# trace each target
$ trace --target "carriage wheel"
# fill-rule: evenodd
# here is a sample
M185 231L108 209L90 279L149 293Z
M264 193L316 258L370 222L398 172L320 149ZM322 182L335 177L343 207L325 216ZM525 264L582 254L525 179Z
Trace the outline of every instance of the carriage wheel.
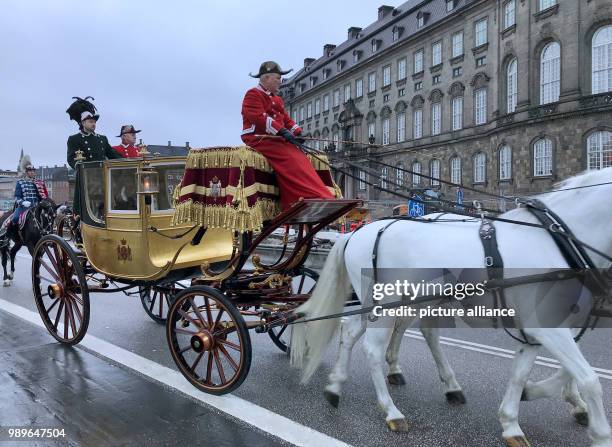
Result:
M150 286L143 286L139 287L139 293L143 307L148 316L154 321L160 324L165 324L170 306L176 295L180 290L186 288L177 282L175 283L167 283Z
M193 286L182 291L177 295L169 310L166 330L169 347L173 358L181 373L199 390L212 394L220 395L228 393L239 387L246 377L250 368L252 354L250 338L246 324L236 307L226 296L214 288L206 286Z
M303 267L297 275L293 276L292 281L292 294L311 294L320 275L315 271L311 269ZM284 325L272 328L268 332L268 334L276 346L284 352L289 353L291 330L288 325Z
M58 221L57 225L57 229L56 233L65 240L69 242L74 239L73 235L73 231L71 223L71 217L65 216Z
M73 345L81 341L86 334L89 322L90 312L89 295L86 281L80 261L72 249L65 240L56 235L47 235L40 240L34 249L32 268L32 281L35 300L39 313L47 329L54 338L63 344Z

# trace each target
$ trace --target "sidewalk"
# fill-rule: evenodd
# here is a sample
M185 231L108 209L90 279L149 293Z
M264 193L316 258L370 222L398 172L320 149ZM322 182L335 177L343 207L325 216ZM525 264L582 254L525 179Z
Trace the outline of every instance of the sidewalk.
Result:
M285 444L233 419L218 413L183 396L77 348L66 347L58 343L42 329L0 310L0 418L0 427L45 428L65 429L66 437L54 442L48 439L35 442L8 442L4 434L0 435L0 446L14 445L21 447L28 445L112 446L127 445L168 446L172 445L257 446L280 446Z

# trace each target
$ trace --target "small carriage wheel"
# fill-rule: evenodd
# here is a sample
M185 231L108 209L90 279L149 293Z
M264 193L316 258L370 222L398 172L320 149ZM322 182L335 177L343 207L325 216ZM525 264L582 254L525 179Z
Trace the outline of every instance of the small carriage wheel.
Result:
M71 222L72 216L64 216L57 222L57 228L56 233L65 240L69 242L73 239L73 230Z
M169 310L166 328L167 339L172 356L181 373L199 390L212 394L220 395L228 393L239 387L248 374L250 368L252 353L250 338L246 324L238 310L230 299L216 289L206 286L194 286L181 291L176 297Z
M85 276L79 259L69 244L62 237L55 235L46 235L39 241L34 250L32 265L32 282L35 301L44 324L51 335L60 342L69 345L73 345L81 341L88 329L90 314L89 294Z
M177 293L186 287L177 282L170 282L148 286L139 286L139 295L144 309L148 316L154 321L160 324L165 324L167 317L168 310Z
M292 294L306 294L310 295L320 275L315 270L303 267L299 270L298 274L293 276L292 281ZM289 352L290 338L291 331L286 329L288 329L288 325L284 325L271 328L268 332L268 334L275 345L284 352Z

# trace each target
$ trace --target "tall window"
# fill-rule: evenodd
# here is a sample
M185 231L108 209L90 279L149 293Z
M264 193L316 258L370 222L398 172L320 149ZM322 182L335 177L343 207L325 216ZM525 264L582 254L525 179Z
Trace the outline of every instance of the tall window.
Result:
M396 172L396 178L395 182L397 185L397 187L403 187L404 181L404 177L403 164L400 162L397 167Z
M316 115L320 114L321 108L320 110L321 102L319 98L316 98L314 104L314 111L315 115Z
M405 137L406 115L404 112L401 112L397 114L397 142L401 142L405 141Z
M374 72L368 74L368 92L372 92L376 90L376 73Z
M300 121L303 121L305 118L305 111L304 106L301 106L300 109Z
M335 89L333 93L333 106L335 107L340 105L340 91L339 89Z
M419 73L424 70L423 69L423 65L424 51L421 49L414 53L414 74Z
M454 157L450 159L450 174L451 182L455 184L461 184L461 159L457 156Z
M441 133L441 102L435 102L437 103L432 103L431 108L431 135L437 135Z
M601 132L596 132L589 136L587 143L587 165L588 169L600 169L612 166L612 132L606 131L599 131Z
M372 39L371 43L372 49L372 53L375 53L378 49L379 45L379 41L376 39Z
M413 139L417 139L422 137L422 128L423 112L421 108L420 108L413 110Z
M452 99L452 130L454 131L462 129L463 125L463 97L456 97Z
M547 138L543 138L534 143L533 154L534 160L533 164L534 168L534 176L547 176L552 174L552 141Z
M595 94L612 91L612 24L598 30L593 37L592 48L592 93Z
M488 42L487 33L487 18L479 20L475 24L475 47L477 47L485 44Z
M438 65L442 63L442 43L443 42L439 41L432 44L432 66L434 66Z
M355 97L358 98L362 97L363 95L363 79L357 79L355 82Z
M366 172L362 170L360 170L359 173L359 189L362 190L366 190L367 185L366 184Z
M339 132L336 131L332 133L332 141L334 145L336 151L338 151L340 149Z
M345 102L351 99L351 84L346 84L344 87L344 100Z
M298 120L298 112L297 110L293 110L291 116L293 121L297 122Z
M310 102L308 103L307 104L307 118L311 118L312 116L312 103Z
M440 169L441 165L440 160L436 159L432 159L430 163L430 176L432 177L431 182L430 181L431 186L439 186L440 184Z
M380 184L381 188L388 188L387 177L388 179L388 167L384 167L381 169Z
M484 183L486 178L486 157L484 153L480 152L474 156L474 168L473 177L475 183Z
M517 63L517 59L515 58L508 64L507 71L507 113L514 113L516 109L518 93L517 90L518 82Z
M476 125L485 124L487 121L487 91L484 87L474 92L474 117Z
M389 144L390 140L390 122L389 118L384 118L382 121L382 144L385 145Z
M374 136L375 138L376 134L375 127L375 122L372 122L368 123L368 138Z
M557 42L552 42L545 46L541 54L540 73L540 104L546 104L558 101L560 93L560 67L561 63L560 46Z
M383 86L386 86L390 85L391 81L391 66L389 65L384 67L383 68Z
M452 58L457 57L462 55L464 51L463 36L463 31L459 31L461 32L454 33L452 36Z
M328 111L329 109L329 95L327 94L323 96L323 111Z
M511 177L511 167L512 149L507 145L505 145L500 148L499 153L499 180L509 180Z
M418 174L421 174L422 170L421 169L421 163L417 161L412 163L412 173L413 171L412 178L412 184L415 185L419 185L421 180L421 176Z
M556 5L557 1L555 0L539 0L539 10L541 11L549 8L555 5Z
M398 68L397 66L398 72L398 80L401 80L406 78L407 73L406 68L407 62L405 57L398 60Z
M504 6L504 28L508 28L516 24L516 20L515 14L516 12L516 4L515 0L508 0Z

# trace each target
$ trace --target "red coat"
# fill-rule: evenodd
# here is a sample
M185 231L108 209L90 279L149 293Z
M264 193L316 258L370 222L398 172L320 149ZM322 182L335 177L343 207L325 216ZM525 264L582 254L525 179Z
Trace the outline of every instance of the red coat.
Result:
M136 158L140 156L139 153L139 148L136 147L132 145L127 145L119 144L121 145L113 146L113 149L123 158Z
M241 137L243 141L266 157L275 172L280 191L282 209L285 210L301 198L335 198L324 184L303 152L294 145L280 138L270 139L261 139L254 135L276 135L280 129L285 128L298 136L301 132L301 128L289 117L284 108L283 99L264 90L260 85L247 91L242 105L243 129Z

